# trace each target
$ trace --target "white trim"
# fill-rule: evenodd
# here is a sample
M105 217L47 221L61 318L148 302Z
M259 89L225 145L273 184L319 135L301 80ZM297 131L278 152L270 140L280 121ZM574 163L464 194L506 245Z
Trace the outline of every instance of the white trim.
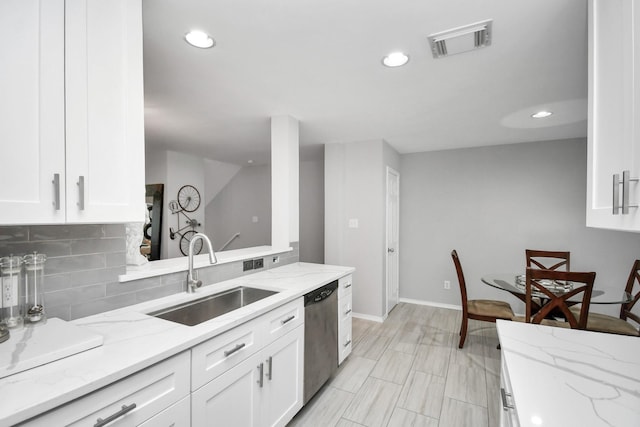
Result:
M388 315L395 305L390 308L389 296L390 292L389 273L389 259L388 248L390 247L389 238L389 175L395 175L397 179L397 195L398 199L396 207L396 220L398 228L398 241L395 248L397 260L397 266L394 279L397 288L398 298L397 302L400 302L399 289L399 251L400 247L399 242L399 210L400 202L399 198L400 182L400 173L394 169L387 165L386 167L385 184L385 257L385 278L386 308L385 306L386 315Z
M382 317L364 314L356 313L352 313L352 317L353 317L366 320L374 321L379 323L383 323L387 316Z
M461 311L463 308L459 305L446 304L442 303L427 301L412 299L404 298L400 298L399 301L404 303L408 303L420 305L430 306L451 309Z

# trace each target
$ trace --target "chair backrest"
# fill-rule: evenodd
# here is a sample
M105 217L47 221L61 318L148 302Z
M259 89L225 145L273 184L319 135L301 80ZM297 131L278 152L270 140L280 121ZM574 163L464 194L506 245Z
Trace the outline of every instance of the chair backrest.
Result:
M626 321L628 317L640 325L640 317L631 311L633 307L640 299L640 288L634 296L633 294L633 289L635 284L638 283L640 286L640 259L634 261L626 286L624 290L632 296L632 300L627 303L622 305L621 309L620 318Z
M528 267L549 270L557 270L564 265L564 271L570 271L570 252L566 251L553 251L535 250L525 249L526 259L526 266Z
M596 274L595 272L571 272L535 269L528 267L526 270L526 293L525 297L526 311L526 321L529 323L539 323L549 315L553 313L561 312L564 316L572 328L579 329L585 329L587 324L587 319L591 296ZM544 281L549 281L572 282L573 288L569 291L556 294L547 288ZM537 312L532 314L532 291L538 291L544 298L550 300ZM568 299L580 293L583 293L579 318L574 315L569 308Z
M466 284L463 272L458 255L456 250L452 250L451 254L456 270L460 289L462 301L462 306L464 314L466 314L467 306L467 299Z

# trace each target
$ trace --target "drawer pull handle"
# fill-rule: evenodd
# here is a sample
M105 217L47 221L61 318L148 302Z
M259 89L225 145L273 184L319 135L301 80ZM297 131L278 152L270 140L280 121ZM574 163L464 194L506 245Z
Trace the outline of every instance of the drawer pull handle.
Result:
M272 379L272 368L273 370L272 363L272 356L269 356L268 360L267 358L268 368L267 379L271 381Z
M77 204L79 208L79 210L84 210L85 208L85 181L84 176L79 176L79 180L78 180L77 184L79 191L79 200Z
M224 356L227 357L245 347L247 345L244 343L240 343L242 344L237 344L233 349L224 351Z
M345 288L350 288L352 285L352 283L348 282L350 283L345 284L344 288L347 289Z
M261 388L263 387L264 365L263 363L259 363L261 364L257 366L257 368L259 371L259 378L257 381L257 382Z
M344 347L348 347L351 343L353 341L349 340L344 344Z
M54 186L54 206L55 210L60 210L60 174L56 173L52 182Z
M283 325L289 322L294 319L295 319L295 315L291 315L291 316L281 321L282 326Z
M352 309L349 309L343 314L347 315L351 313L352 311Z
M94 427L102 427L108 424L127 413L136 408L136 404L134 403L128 406L123 405L121 410L114 414L104 419L98 418L96 423L95 423Z
M504 411L508 411L510 409L515 409L513 405L510 405L507 401L507 396L511 397L511 394L505 392L504 388L501 388L501 393L503 409Z

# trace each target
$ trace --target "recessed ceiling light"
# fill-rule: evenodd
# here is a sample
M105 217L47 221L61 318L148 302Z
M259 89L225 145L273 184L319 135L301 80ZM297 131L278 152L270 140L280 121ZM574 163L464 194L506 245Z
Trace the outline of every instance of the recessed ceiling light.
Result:
M382 61L385 66L390 67L398 67L404 65L409 61L409 56L401 52L394 52L384 57Z
M190 44L195 47L202 48L204 49L213 47L215 45L215 41L207 34L202 31L197 30L193 30L185 33L185 40Z
M551 116L553 113L549 111L541 111L537 112L530 117L536 118L545 118Z
M253 164L254 162L254 160L251 160L251 159L246 162L249 164Z

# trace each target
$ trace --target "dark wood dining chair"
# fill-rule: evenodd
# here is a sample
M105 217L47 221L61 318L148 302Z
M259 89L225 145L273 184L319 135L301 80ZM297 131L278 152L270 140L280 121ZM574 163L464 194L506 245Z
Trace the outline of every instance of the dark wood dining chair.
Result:
M570 252L566 251L555 251L535 250L525 249L526 261L526 267L550 270L557 270L564 266L564 271L570 271Z
M525 315L524 321L528 323L536 323L551 326L566 327L574 329L586 329L590 301L596 272L577 272L537 269L527 267L526 274ZM570 291L554 293L549 287L548 281L572 282L573 287ZM534 306L532 293L535 289L545 300L539 310L533 311ZM582 292L581 306L579 312L572 311L570 307L576 303L567 301ZM550 319L551 316L563 316L565 321Z
M468 320L471 319L495 323L497 319L511 320L514 315L511 306L506 302L494 300L468 300L467 295L465 278L457 252L454 249L451 254L457 274L461 294L463 315L460 331L460 335L459 348L463 348L466 337L468 326Z
M625 287L625 292L632 296L629 302L622 304L619 317L611 316L598 313L589 313L586 330L632 336L640 336L640 333L637 327L627 321L629 319L633 320L636 324L640 324L640 317L631 311L634 306L640 299L640 258L634 262ZM638 289L635 295L632 293L636 284L638 284ZM572 311L577 311L577 307L572 307Z

